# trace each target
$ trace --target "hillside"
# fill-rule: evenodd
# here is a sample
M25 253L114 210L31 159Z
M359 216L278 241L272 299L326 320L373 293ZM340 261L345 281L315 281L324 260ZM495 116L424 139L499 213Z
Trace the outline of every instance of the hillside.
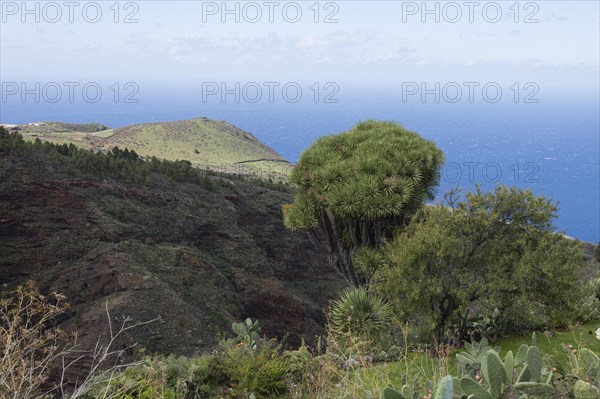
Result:
M144 157L153 157L170 160L188 160L197 167L225 172L256 176L266 179L271 178L275 180L287 176L290 164L273 150L258 140L251 134L223 121L215 121L204 117L189 120L158 123L138 124L114 129L98 124L71 124L59 122L42 122L19 125L7 125L8 128L19 131L25 139L32 141L36 139L62 144L74 144L80 148L105 151L110 150L116 146L132 150Z
M161 173L136 172L137 183L89 163L92 158L117 170L134 172L141 162L78 151L66 155L60 153L61 147L21 142L5 134L0 144L0 283L6 290L28 279L39 281L43 292L64 292L73 306L65 326L78 327L81 342L92 344L106 324L104 305L107 300L113 316L128 315L138 322L161 316L163 321L133 331L133 339L152 352L189 354L210 348L219 338L218 331L228 331L231 322L248 317L259 319L269 336L282 336L289 331L289 343L299 343L301 337L311 338L323 332L324 321L323 308L344 284L322 254L318 254L305 236L286 231L281 220L281 205L292 201L292 193L262 187L247 181L232 180L223 175L210 174L197 181L184 176L179 183ZM159 168L180 170L185 164L159 164Z

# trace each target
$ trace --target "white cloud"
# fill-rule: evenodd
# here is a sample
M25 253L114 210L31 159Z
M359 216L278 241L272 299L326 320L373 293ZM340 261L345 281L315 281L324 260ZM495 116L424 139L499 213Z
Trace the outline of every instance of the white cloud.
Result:
M257 64L265 62L285 63L289 62L324 63L371 62L375 60L394 60L402 58L403 49L391 51L375 32L362 29L358 29L352 32L337 31L324 34L282 35L272 31L260 36L243 35L231 33L223 37L205 35L199 36L179 36L167 41L151 39L141 32L133 32L127 42L143 52L159 52L178 62L196 64L219 63L228 62L238 64Z

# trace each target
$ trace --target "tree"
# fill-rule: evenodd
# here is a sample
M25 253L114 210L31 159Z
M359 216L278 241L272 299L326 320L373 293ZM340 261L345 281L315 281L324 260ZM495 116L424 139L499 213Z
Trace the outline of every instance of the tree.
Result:
M394 301L398 308L408 313L413 312L426 313L432 321L435 342L442 342L448 321L458 309L465 309L476 301L481 305L496 307L523 321L535 317L551 317L553 311L567 312L571 309L578 292L577 273L583 261L580 245L554 232L551 220L556 217L557 208L550 200L532 195L532 191L498 186L494 193L482 193L478 186L476 192L467 194L465 201L458 202L453 194L448 197L449 206L437 205L423 210L412 224L386 247L388 265L375 272L375 289Z
M290 182L298 188L294 203L283 207L285 226L292 230L305 230L317 248L324 248L315 233L319 228L323 231L327 241L330 260L342 276L354 286L365 285L370 277L353 265L352 255L362 247L377 248L399 228L404 227L415 212L428 200L433 199L439 178L439 169L443 162L443 154L433 143L395 123L369 120L358 124L350 131L320 138L304 153L290 175Z

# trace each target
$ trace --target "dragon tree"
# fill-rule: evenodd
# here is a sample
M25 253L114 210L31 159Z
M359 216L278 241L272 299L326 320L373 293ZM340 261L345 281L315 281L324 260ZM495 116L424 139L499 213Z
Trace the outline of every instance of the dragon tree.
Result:
M434 198L436 187L439 181L439 171L444 159L443 153L435 144L393 122L368 120L358 124L348 132L322 137L303 153L290 176L290 181L298 190L293 203L283 206L284 222L288 229L307 231L310 239L319 249L327 248L330 261L341 275L352 285L358 286L368 284L370 257L363 254L375 256L383 241L396 233L406 226L412 216L425 202ZM320 241L318 233L319 228L323 233L327 245Z

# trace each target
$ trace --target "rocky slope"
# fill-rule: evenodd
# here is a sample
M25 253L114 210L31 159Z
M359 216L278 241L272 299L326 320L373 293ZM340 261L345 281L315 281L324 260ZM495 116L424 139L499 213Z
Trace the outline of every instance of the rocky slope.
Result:
M27 279L39 281L43 292L62 292L73 306L63 326L77 328L82 343L92 345L100 333L106 334L107 323L104 309L106 302L114 321L128 316L135 322L161 317L162 321L132 330L129 339L137 341L149 351L190 355L210 348L229 327L231 322L249 317L260 320L266 335L280 337L289 332L288 343L297 344L302 337L309 339L323 332L324 318L323 309L344 285L322 253L317 253L304 235L287 232L281 222L281 205L292 201L292 194L221 176L212 176L203 184L177 183L160 174L154 174L143 184L128 183L118 179L73 170L66 156L37 150L33 147L19 151L6 148L0 149L0 282L6 290Z

